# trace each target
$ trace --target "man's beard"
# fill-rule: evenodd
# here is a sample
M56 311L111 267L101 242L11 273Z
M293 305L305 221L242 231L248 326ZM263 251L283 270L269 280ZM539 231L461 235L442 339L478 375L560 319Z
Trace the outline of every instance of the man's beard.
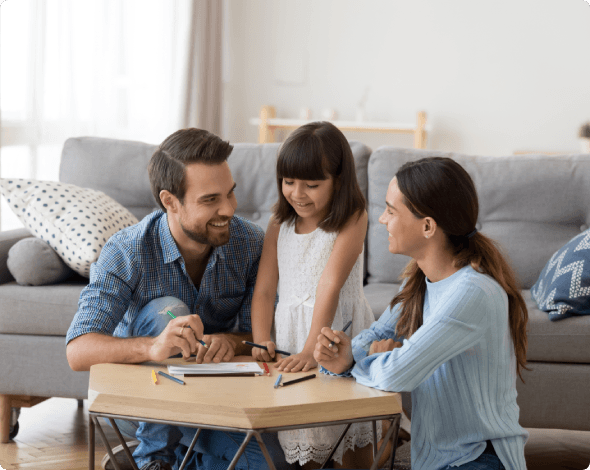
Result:
M229 226L231 219L226 219L228 222L228 230L222 234L214 235L208 234L207 230L203 231L192 231L184 227L181 220L179 221L182 229L185 235L192 240L198 243L208 245L215 247L224 245L228 243L230 237ZM224 220L218 222L224 222Z

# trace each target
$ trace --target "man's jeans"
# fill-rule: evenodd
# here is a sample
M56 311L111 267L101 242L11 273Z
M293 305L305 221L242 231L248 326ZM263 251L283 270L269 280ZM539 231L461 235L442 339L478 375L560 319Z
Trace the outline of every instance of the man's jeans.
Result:
M169 463L176 470L182 461L184 455L196 432L196 428L191 428L151 423L116 420L118 426L124 436L130 439L137 439L140 443L133 454L135 460L139 468L151 461L159 459ZM227 468L245 437L244 433L207 430L203 429L193 450L193 454L186 468L192 470L221 470ZM170 311L176 317L190 314L188 307L179 299L172 297L163 297L149 302L138 314L127 331L127 336L132 337L148 336L157 337L164 329L172 318L166 313ZM236 467L240 470L269 469L265 459L256 440L252 439L248 444ZM276 434L270 433L261 435L277 470L293 468L286 462Z

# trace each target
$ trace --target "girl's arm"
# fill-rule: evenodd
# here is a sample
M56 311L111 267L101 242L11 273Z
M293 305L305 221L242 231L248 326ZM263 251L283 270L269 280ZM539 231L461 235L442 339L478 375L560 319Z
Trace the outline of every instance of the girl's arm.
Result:
M251 317L253 342L265 345L269 348L268 352L259 348L252 348L252 355L256 360L269 361L273 359L275 347L271 340L271 330L274 317L274 310L279 276L277 254L277 243L280 226L272 216L267 227L256 283L252 300Z
M368 216L365 210L360 213L355 213L347 222L336 238L332 252L322 274L316 290L316 297L311 327L306 343L302 352L284 359L276 365L281 370L288 372L306 371L317 366L313 354L318 336L322 328L332 325L338 303L340 292L352 269L362 251L366 233Z

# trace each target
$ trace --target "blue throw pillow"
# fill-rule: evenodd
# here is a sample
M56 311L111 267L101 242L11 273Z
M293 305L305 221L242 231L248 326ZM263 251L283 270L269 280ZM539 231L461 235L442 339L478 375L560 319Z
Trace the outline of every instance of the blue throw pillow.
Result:
M543 269L538 280L531 290L532 297L540 309L549 313L550 320L554 321L576 315L590 315L590 228L571 240L554 254Z

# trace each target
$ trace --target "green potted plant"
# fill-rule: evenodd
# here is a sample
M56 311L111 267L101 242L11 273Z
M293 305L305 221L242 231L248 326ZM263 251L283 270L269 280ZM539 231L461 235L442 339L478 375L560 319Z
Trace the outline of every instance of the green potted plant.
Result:
M590 122L587 122L580 127L579 134L580 141L581 145L581 149L582 153L590 153Z

